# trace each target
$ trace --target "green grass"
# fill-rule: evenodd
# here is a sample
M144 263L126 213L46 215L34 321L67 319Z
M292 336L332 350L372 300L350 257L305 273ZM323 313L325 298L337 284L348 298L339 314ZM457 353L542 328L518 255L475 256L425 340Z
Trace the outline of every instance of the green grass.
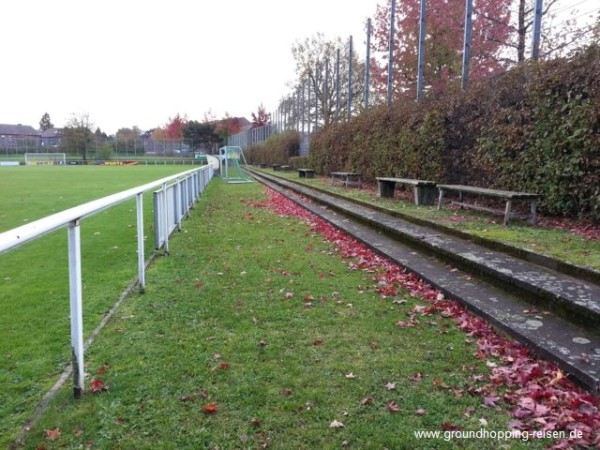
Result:
M405 293L395 299L382 299L376 292L375 274L349 269L330 243L297 218L281 217L254 205L266 199L258 183L229 185L215 179L182 231L171 239L171 256L157 259L148 273L146 294L129 297L86 354L88 381L97 376L110 386L108 391L74 400L69 385L63 388L28 436L24 447L140 449L261 448L266 444L275 449L391 448L396 449L449 448L486 449L505 448L495 440L416 440L413 430L440 430L443 423L452 423L466 430L479 430L485 418L488 430L505 430L510 419L506 410L482 407L481 398L466 394L470 375L490 372L484 363L475 357L475 344L449 320L436 316L414 328L399 329L395 325L414 306L425 302ZM547 442L510 442L510 448L543 448ZM45 430L61 430L56 440L46 439ZM201 408L214 402L219 410L209 415ZM387 403L396 402L400 408L395 414L388 410ZM330 428L333 420L344 422L344 428ZM424 375L421 381L410 380L417 371ZM397 384L394 390L385 389L388 382ZM423 416L415 414L420 407L427 412Z
M70 358L70 328L66 231L62 229L0 256L0 447L5 448L18 427L30 414L45 392L54 382ZM181 166L116 167L23 167L0 167L0 231L4 231L61 210L182 171ZM135 201L129 201L82 221L83 287L85 337L92 331L137 271ZM151 255L153 244L151 194L145 194L146 255Z
M417 218L433 222L437 224L515 247L543 254L581 266L600 271L600 241L594 240L587 240L583 237L567 230L549 227L531 226L521 220L511 220L508 227L503 225L501 217L467 210L444 208L438 212L437 206L427 207L417 206L412 203L412 194L407 195L408 200L397 193L395 198L379 198L374 187L359 189L353 188L349 189L332 184L328 178L324 177L298 180L298 175L294 172L287 173L281 172L276 175L295 181L300 181L308 185L318 187L338 194L370 203Z

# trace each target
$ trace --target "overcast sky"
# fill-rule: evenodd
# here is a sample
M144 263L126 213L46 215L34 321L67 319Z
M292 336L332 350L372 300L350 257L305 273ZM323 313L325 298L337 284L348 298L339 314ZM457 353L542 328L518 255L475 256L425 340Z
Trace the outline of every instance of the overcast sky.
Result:
M121 127L137 126L144 130L161 126L178 113L192 120L201 120L209 109L219 118L226 115L250 117L262 102L269 112L275 109L280 98L289 92L287 84L294 79L295 69L290 47L295 42L322 31L329 39L353 37L356 51L364 56L364 25L368 17L374 17L377 4L387 4L389 0L131 0L3 0L1 10L0 41L2 45L0 72L0 123L32 125L36 129L43 114L48 111L54 124L61 128L72 115L88 114L94 125L111 134ZM561 0L566 5L586 9L586 4L594 4L599 0Z
M111 135L119 128L137 126L144 130L163 125L178 113L194 120L201 120L210 109L219 119L226 114L250 118L262 102L268 110L275 109L280 98L288 93L287 83L294 78L294 64L290 49L293 43L320 31L332 39L354 35L355 45L363 45L365 19L374 15L379 0L211 0L3 0L1 10L0 41L2 45L0 72L0 123L30 125L37 129L41 116L47 111L56 126L62 126L74 114L87 113L94 124Z

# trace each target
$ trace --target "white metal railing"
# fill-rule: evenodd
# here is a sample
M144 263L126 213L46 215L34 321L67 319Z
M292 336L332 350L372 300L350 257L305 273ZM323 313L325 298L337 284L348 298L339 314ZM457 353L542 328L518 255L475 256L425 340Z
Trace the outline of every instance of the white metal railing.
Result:
M145 266L143 216L143 193L160 186L163 193L159 216L155 213L155 219L164 224L169 223L168 210L174 211L173 216L180 228L182 218L198 199L200 195L213 176L213 167L209 165L164 178L62 211L19 227L0 233L0 253L8 251L48 233L63 227L67 227L68 235L68 247L70 302L72 359L75 397L80 397L84 389L84 356L81 265L80 224L82 219L130 199L136 197L137 225L138 280L141 293L145 288ZM162 244L168 252L168 233L173 230L155 223L155 228L161 227ZM174 196L166 195L167 190L172 190L178 194ZM169 205L173 200L178 206Z

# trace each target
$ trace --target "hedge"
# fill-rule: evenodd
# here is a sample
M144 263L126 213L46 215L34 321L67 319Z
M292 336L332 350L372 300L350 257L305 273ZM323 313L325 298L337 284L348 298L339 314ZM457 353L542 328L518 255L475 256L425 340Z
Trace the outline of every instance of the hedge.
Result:
M600 222L600 75L600 47L591 46L573 57L544 62L528 62L496 78L474 83L464 92L451 86L444 93L433 95L419 103L411 99L398 100L389 108L381 106L363 113L349 121L325 127L312 137L308 164L318 173L325 174L336 170L359 171L368 182L379 176L398 176L433 180L442 183L459 183L501 189L538 192L544 196L540 207L541 211L549 214L576 217L586 217Z

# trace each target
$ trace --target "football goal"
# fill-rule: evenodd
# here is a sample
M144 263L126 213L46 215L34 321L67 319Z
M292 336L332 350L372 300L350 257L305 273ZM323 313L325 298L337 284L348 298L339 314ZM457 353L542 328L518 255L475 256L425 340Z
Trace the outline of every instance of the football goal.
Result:
M66 153L25 153L25 165L66 165Z
M220 173L223 180L228 183L248 183L252 181L241 166L246 164L245 158L241 147L237 146L226 146L219 149Z

